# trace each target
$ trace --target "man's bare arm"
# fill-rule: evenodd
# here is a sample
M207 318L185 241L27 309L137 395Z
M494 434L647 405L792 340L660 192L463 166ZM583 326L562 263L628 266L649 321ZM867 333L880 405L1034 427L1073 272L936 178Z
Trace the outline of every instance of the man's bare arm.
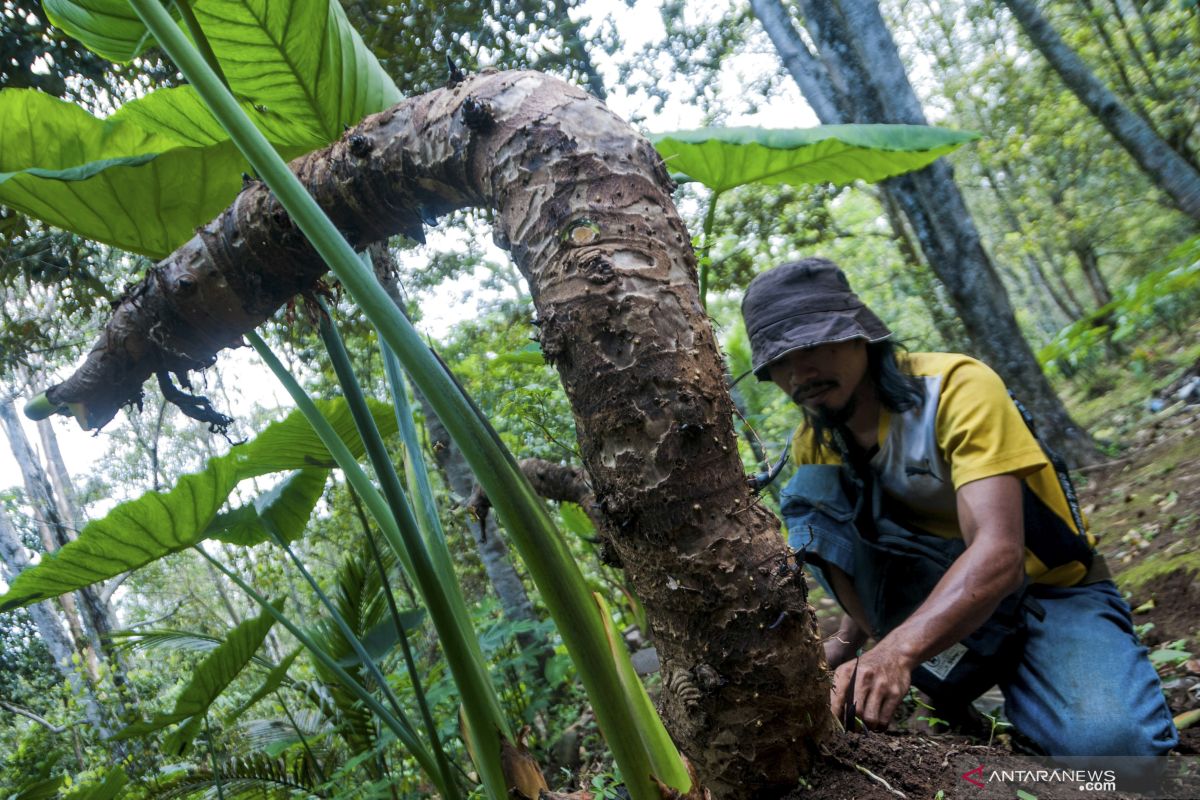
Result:
M854 701L861 719L871 728L886 728L896 707L909 688L912 669L977 629L990 616L1002 599L1020 586L1024 576L1024 530L1020 479L1010 475L999 475L964 484L957 492L958 513L966 548L934 588L923 604L904 622L859 659ZM853 664L846 663L836 671L832 702L835 715L841 712Z

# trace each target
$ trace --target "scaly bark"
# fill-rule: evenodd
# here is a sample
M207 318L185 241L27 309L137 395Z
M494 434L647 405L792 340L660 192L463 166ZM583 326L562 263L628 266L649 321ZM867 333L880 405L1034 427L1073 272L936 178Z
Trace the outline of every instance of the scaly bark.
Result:
M482 74L371 116L330 147L297 160L291 166L338 226L359 245L401 231L419 234L418 219L470 205L496 209L495 240L508 249L529 283L538 314L543 354L558 368L576 420L582 458L627 575L646 608L664 666L663 709L668 729L717 797L773 797L792 789L830 729L828 682L802 576L779 534L779 522L750 497L737 450L723 368L710 323L700 308L690 236L670 201L671 180L651 145L584 91L535 72ZM294 293L308 289L325 268L264 187L250 184L231 208L160 264L127 296L85 364L71 379L47 392L53 402L72 403L87 424L100 425L140 391L141 382L164 363L186 369L205 365Z
M1029 0L1003 0L1029 38L1059 75L1069 90L1079 99L1138 164L1146 175L1169 197L1179 209L1196 220L1200 220L1200 172L1156 133L1144 119L1126 107L1061 38L1035 4Z

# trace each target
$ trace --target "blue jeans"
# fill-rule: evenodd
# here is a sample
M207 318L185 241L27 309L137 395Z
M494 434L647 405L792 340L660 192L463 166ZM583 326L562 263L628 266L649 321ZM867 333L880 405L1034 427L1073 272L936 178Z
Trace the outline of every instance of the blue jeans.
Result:
M1033 592L1045 610L1044 620L1027 614L1028 638L1016 675L1000 686L1005 698L1005 714L1017 729L1049 754L1067 756L1163 756L1179 741L1156 672L1147 657L1147 651L1134 634L1130 609L1111 580L1075 587L1036 587Z

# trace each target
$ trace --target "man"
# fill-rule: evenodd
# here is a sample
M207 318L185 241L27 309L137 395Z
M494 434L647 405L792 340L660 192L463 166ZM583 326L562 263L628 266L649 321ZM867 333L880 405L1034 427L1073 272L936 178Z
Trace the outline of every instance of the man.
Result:
M834 670L833 713L851 723L855 715L871 729L884 729L914 682L941 703L964 705L997 683L1005 696L1005 713L1020 733L1049 755L1162 755L1178 741L1155 671L1133 632L1129 608L1114 585L1078 511L1064 471L1056 471L997 374L967 355L898 352L884 323L856 297L840 269L828 259L810 258L776 267L751 281L742 305L757 378L775 382L804 412L792 449L798 470L782 496L790 542L846 612L838 634L825 645L828 662ZM876 644L855 658L871 637Z

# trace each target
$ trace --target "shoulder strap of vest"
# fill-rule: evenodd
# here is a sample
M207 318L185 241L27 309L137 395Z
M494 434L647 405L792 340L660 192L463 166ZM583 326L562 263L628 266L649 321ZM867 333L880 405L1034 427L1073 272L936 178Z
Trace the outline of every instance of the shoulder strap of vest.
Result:
M1085 529L1076 491L1064 460L1038 435L1033 417L1023 403L1009 390L1009 395L1033 436L1046 455L1055 471L1058 481L1063 492L1074 523L1079 534L1084 534Z

